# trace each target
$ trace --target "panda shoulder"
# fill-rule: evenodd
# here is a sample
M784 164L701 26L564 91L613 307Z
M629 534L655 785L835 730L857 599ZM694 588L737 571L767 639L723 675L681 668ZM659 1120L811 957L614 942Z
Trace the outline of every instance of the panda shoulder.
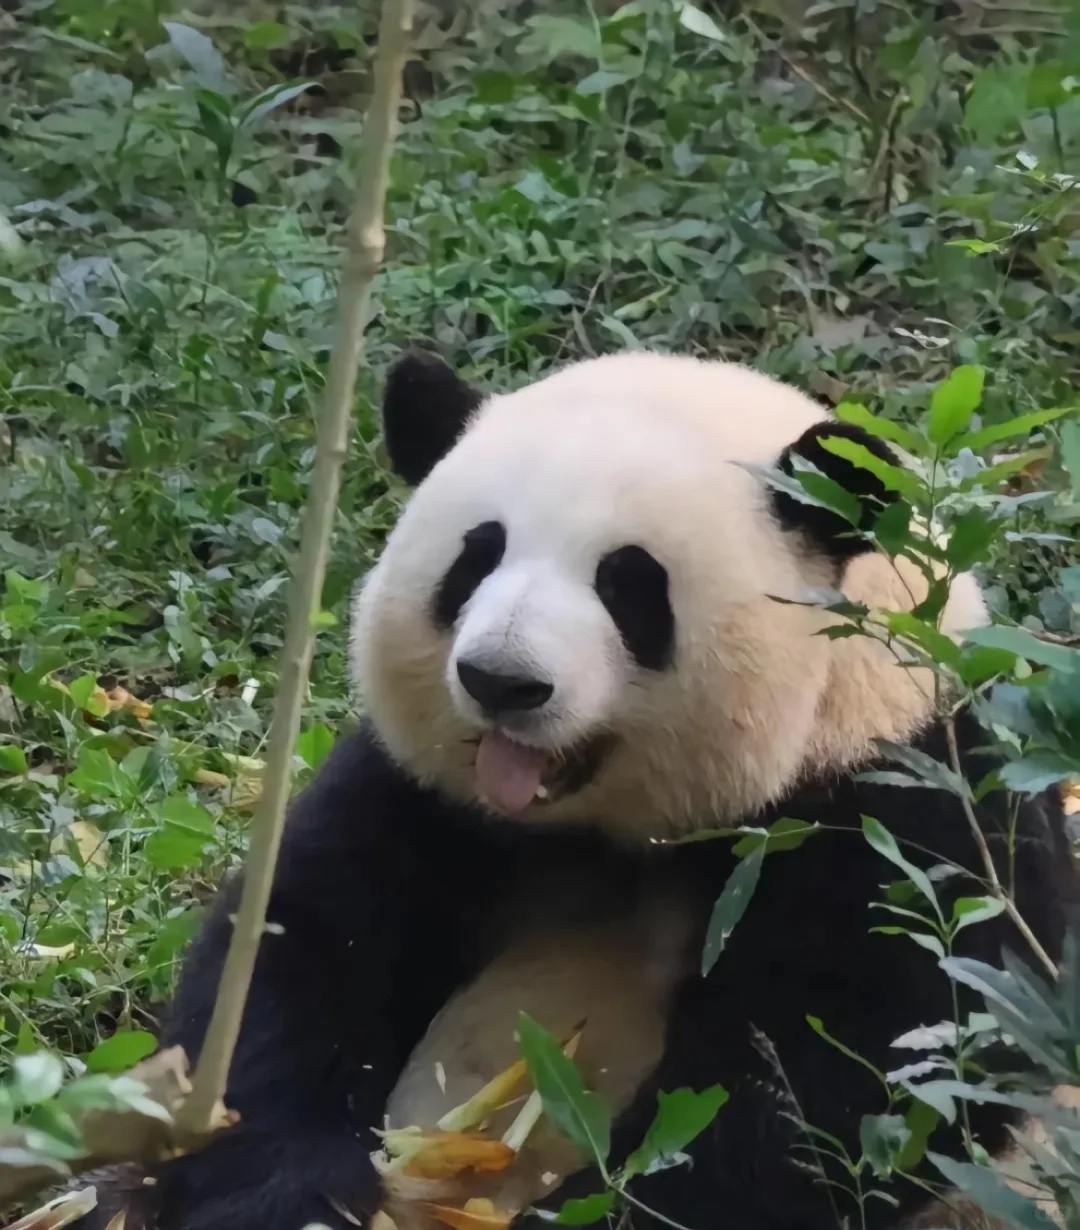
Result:
M339 846L343 854L372 832L402 816L426 814L443 806L434 795L422 788L396 764L370 725L366 723L339 738L327 757L290 804L286 827L283 854L315 844L328 854Z

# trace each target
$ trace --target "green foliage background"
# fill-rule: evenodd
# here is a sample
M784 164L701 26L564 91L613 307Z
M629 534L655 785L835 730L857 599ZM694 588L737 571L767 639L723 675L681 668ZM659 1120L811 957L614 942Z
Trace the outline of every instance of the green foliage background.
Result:
M269 717L287 571L309 474L345 213L351 196L375 25L371 5L172 5L156 0L10 0L0 5L0 729L0 1063L44 1045L106 1073L138 1059L200 902L241 849ZM463 2L423 6L389 208L392 228L367 348L375 378L401 344L424 338L493 385L521 382L568 358L637 345L739 359L784 377L832 403L854 401L901 425L923 414L938 383L960 363L986 369L977 428L1073 403L1080 341L1080 8L849 0L680 6L664 0L578 4ZM1080 429L1064 417L982 452L1031 453L1001 476L1007 530L973 551L997 611L1066 646L1080 637L1080 575L1073 538L1080 518ZM382 466L374 378L364 375L298 765L303 781L348 721L344 629L349 591L375 556L402 497ZM115 688L153 706L141 718ZM118 1026L134 1033L100 1047Z

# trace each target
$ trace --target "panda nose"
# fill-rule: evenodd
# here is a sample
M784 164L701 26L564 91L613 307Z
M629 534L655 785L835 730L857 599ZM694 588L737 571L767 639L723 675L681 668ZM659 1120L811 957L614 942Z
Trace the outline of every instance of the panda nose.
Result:
M458 677L465 690L481 707L484 711L491 714L529 711L543 706L553 695L554 687L551 683L526 676L487 669L465 660L459 660L457 667Z

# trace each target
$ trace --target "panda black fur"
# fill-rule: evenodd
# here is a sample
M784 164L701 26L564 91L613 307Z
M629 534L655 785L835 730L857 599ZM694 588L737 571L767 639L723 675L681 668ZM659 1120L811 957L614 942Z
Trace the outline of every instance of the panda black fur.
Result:
M242 1122L206 1150L163 1166L129 1204L128 1230L146 1217L163 1230L298 1230L308 1222L346 1228L387 1206L403 1230L424 1225L404 1186L385 1191L369 1157L383 1123L429 1125L514 1058L513 1024L523 1009L557 1034L588 1018L576 1061L616 1111L612 1165L642 1141L660 1091L723 1084L731 1099L689 1151L694 1163L634 1180L638 1201L689 1230L829 1230L857 1206L808 1174L792 1112L857 1153L861 1116L885 1109L877 1081L809 1028L807 1014L882 1071L898 1065L890 1042L909 1029L953 1018L952 990L930 954L906 938L869 933L892 869L861 837L861 815L877 816L919 866L950 862L973 873L947 881L943 896L979 893L980 855L954 796L857 780L877 737L906 739L939 761L948 759L944 730L932 721L927 681L870 639L813 636L828 618L811 607L773 602L831 583L873 606L912 606L925 583L915 571L901 575L824 511L771 493L743 467L807 457L874 508L888 493L819 445L823 432L844 431L801 395L743 368L645 354L587 361L507 397L482 400L433 356L410 353L391 374L384 407L387 445L395 469L420 487L355 604L353 660L371 725L342 742L292 809L227 1098ZM701 943L712 906L736 863L728 840L666 845L650 840L743 821L763 825L788 815L826 828L796 852L768 857L746 913L709 976L700 976ZM1021 804L1012 874L1018 907L1045 948L1056 957L1077 886L1054 794ZM197 1055L208 1023L238 893L228 884L187 960L164 1039ZM471 1189L506 1204L559 1205L600 1188L597 1175L541 1129L512 1177ZM927 1204L916 1185L895 1182L863 1208L866 1230L902 1224ZM1025 950L1001 918L961 931L956 950L997 964L1003 943ZM956 578L943 626L954 634L986 619L973 579ZM1010 1119L1003 1107L971 1105L971 1130L992 1155L1006 1149ZM990 769L974 719L962 713L956 725L965 768L973 781ZM994 793L979 805L979 822L1004 870L1005 808ZM932 1147L957 1153L960 1144L943 1131ZM977 1007L960 988L962 1014Z

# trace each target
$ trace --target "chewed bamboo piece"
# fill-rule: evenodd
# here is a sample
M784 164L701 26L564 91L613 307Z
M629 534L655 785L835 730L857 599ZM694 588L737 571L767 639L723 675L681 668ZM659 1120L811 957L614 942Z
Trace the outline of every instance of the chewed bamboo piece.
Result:
M387 1189L387 1202L395 1209L392 1215L385 1206L376 1216L381 1230L398 1230L403 1212L411 1226L415 1212L456 1230L503 1230L521 1209L497 1208L491 1199L477 1195L455 1204L446 1203L446 1183L467 1182L471 1177L509 1173L543 1114L542 1098L533 1087L524 1060L518 1060L485 1084L476 1094L444 1114L432 1129L411 1126L381 1130L381 1148L370 1155ZM487 1120L527 1092L522 1107L500 1139L485 1133ZM564 1054L573 1059L581 1037L583 1024L576 1027L563 1045Z

